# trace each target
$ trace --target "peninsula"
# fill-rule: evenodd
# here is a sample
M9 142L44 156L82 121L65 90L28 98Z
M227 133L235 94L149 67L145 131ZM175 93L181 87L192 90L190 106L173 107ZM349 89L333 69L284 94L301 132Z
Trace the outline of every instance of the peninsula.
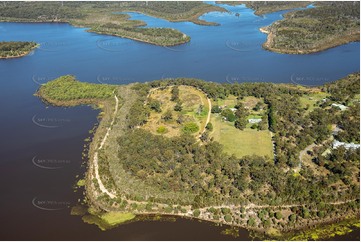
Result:
M341 45L353 42L360 41L360 21L359 16L360 2L315 2L313 8L309 8L290 12L284 15L285 19L281 20L261 29L261 31L267 34L267 41L262 45L266 49L275 52L291 54L306 54L318 52Z
M39 45L34 42L28 42L14 41L11 41L7 42L0 42L0 59L5 59L22 57L27 55Z
M82 104L93 104L102 109L102 120L92 139L89 151L89 161L85 181L87 200L90 207L87 212L82 214L85 222L96 224L102 229L109 229L122 222L129 221L143 215L169 215L200 219L266 233L269 239L318 239L325 235L331 236L348 231L351 225L359 225L359 146L334 146L334 141L359 144L360 74L355 73L335 82L312 88L288 84L257 83L227 84L215 83L189 78L180 78L125 85L111 85L84 83L76 80L74 76L64 76L42 85L36 94L50 105L71 106ZM304 230L303 237L292 237L295 230ZM326 232L317 226L331 224Z
M359 2L321 2L291 1L226 1L217 3L232 5L237 5L244 4L249 8L255 10L254 14L258 15L262 15L283 10L291 10L291 12L286 13L283 20L277 21L269 26L263 27L259 30L267 35L267 39L263 46L264 49L275 52L289 54L306 54L318 52L341 45L360 40L360 13L359 11L360 7ZM311 8L306 7L312 4Z

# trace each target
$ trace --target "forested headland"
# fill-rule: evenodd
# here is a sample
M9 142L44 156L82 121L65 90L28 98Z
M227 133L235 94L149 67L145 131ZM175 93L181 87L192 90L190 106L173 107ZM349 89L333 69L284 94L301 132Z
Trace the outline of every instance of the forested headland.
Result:
M265 49L276 52L294 54L305 54L322 51L330 48L351 42L359 41L360 29L360 2L318 2L313 4L315 7L297 11L290 12L285 15L285 19L276 22L269 26L261 29L268 34L267 41L262 45Z
M109 131L109 140L99 152L99 173L104 188L100 188L97 179L87 179L88 201L92 206L91 215L94 220L99 222L105 211L115 210L121 213L146 214L163 214L189 217L265 231L272 237L298 229L310 229L319 224L333 222L357 217L359 213L359 147L351 148L333 146L334 140L359 144L359 84L360 77L357 72L335 82L312 88L286 84L258 83L222 84L187 78L169 79L116 87L116 91L106 88L106 93L99 96L110 99L112 93L117 94L123 101L119 111L115 110L114 122ZM240 157L224 152L224 147L212 138L197 140L194 136L184 133L178 136L167 137L161 133L153 133L144 128L152 112L158 112L155 106L147 101L149 92L155 88L160 89L179 85L189 86L203 91L211 100L221 100L233 95L241 102L246 97L253 96L264 101L263 107L267 114L267 127L273 135L274 153L272 159L256 155ZM65 97L42 87L39 92L41 96L51 95L53 99ZM97 131L94 146L97 147L106 130L106 126ZM62 85L62 81L69 82L68 77L51 82L49 86ZM226 118L222 121L232 125L233 121ZM346 106L346 110L342 110L333 104ZM114 110L109 108L107 115L111 116ZM90 89L91 96L100 97ZM87 173L94 174L94 166ZM111 195L101 192L105 189ZM75 87L82 89L81 85Z

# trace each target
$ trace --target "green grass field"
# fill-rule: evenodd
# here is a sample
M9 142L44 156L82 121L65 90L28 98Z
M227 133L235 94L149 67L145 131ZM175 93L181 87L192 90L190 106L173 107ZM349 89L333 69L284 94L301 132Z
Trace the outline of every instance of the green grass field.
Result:
M234 127L233 123L222 121L220 117L213 114L211 116L211 122L214 127L214 131L210 134L213 138L224 146L224 151L230 154L234 154L238 157L242 157L248 155L254 155L267 156L271 159L273 156L273 149L271 135L270 131L267 130L259 131L248 128L242 131Z
M102 215L101 218L102 219L107 223L112 226L123 223L127 221L132 220L134 217L135 219L135 215L131 213L113 212L109 212Z
M318 93L313 93L306 95L301 96L300 99L301 107L304 108L306 108L308 104L309 106L309 110L308 108L307 112L310 112L314 110L315 108L315 104L319 101L327 97L328 95L327 93L321 92L316 92Z

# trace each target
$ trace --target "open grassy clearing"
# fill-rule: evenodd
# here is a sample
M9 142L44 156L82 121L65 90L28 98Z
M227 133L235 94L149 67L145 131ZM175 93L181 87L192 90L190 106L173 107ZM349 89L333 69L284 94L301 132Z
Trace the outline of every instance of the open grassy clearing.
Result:
M225 121L223 121L219 115L211 114L211 123L213 124L214 130L211 134L213 138L224 146L224 151L230 154L234 154L238 157L242 157L248 155L252 155L267 156L271 159L273 156L273 148L271 135L270 131L266 130L258 131L253 129L247 128L242 131L234 127L233 123Z
M215 100L217 101L212 100L212 106L224 106L228 108L232 108L236 105L238 101L236 96L232 95L230 95L225 99L221 99Z
M152 100L160 101L161 107L161 112L151 111L151 112L146 124L142 127L145 129L150 131L155 134L161 134L170 137L181 135L186 124L195 123L198 127L198 131L193 134L196 136L200 135L206 124L207 115L209 110L208 105L207 98L205 94L193 87L187 86L179 86L179 99L182 106L182 111L175 111L174 108L177 103L175 101L171 101L172 93L171 95L172 86L164 89L157 89L152 91L147 101ZM163 119L167 112L171 113L172 118L168 120ZM178 121L182 118L182 122Z
M261 102L261 99L256 97L251 96L247 96L242 99L242 103L244 104L245 108L249 109L249 110L255 107L258 102Z
M328 96L328 94L324 92L316 92L314 93L309 93L311 94L301 96L300 99L301 107L305 109L308 107L309 108L305 111L307 112L310 112L314 110L316 106L316 103L320 101Z

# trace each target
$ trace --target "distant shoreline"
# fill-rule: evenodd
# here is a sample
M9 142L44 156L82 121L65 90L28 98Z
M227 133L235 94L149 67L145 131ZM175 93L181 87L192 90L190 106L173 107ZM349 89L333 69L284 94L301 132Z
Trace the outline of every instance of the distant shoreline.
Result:
M96 34L113 36L128 39L158 46L169 47L180 45L190 42L191 37L182 32L181 33L186 37L179 41L172 43L164 44L160 44L154 41L138 38L132 36L110 33L106 31L96 30L92 30L92 27L87 25L80 22L76 19L62 20L43 20L11 19L3 19L5 20L0 20L0 22L15 23L58 23L69 24L74 27L89 28L86 32L96 33ZM193 15L188 18L180 19L176 19L164 18L151 13L134 10L124 10L124 12L129 12L138 13L150 16L155 18L162 19L172 22L190 22L198 25L207 26L218 26L219 24L217 23L204 21L199 19L199 17L209 12L218 11L222 12L221 8L218 8L213 6L209 9L204 10ZM223 12L227 12L224 9Z
M261 33L267 34L267 37L266 42L263 43L262 46L265 50L271 51L276 53L287 54L309 54L321 52L326 50L340 46L346 44L354 42L359 42L359 33L355 33L349 36L347 36L343 39L334 39L333 41L326 43L321 47L305 50L294 50L288 49L282 48L284 49L276 48L272 47L272 43L275 37L275 35L270 29L269 31L269 26L258 28Z

